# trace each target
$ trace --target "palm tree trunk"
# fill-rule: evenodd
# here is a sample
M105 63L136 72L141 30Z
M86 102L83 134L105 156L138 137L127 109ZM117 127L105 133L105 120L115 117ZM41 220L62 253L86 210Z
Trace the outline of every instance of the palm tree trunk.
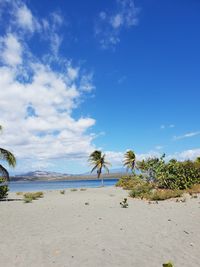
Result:
M99 180L102 172L102 169L100 168L98 171L98 178ZM102 188L104 185L104 179L102 177L101 182Z

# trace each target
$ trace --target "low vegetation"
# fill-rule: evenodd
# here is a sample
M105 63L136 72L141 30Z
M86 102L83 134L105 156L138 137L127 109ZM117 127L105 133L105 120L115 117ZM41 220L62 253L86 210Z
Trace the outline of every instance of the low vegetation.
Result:
M5 199L8 195L9 189L7 185L1 185L2 184L6 183L5 182L5 179L4 178L0 178L0 194L0 200Z
M32 193L27 193L23 194L24 199L23 197L23 199L25 203L29 203L33 201L34 200L36 200L40 198L43 198L44 196L43 192L34 192Z
M124 208L128 208L128 205L127 198L123 198L125 199L121 202L120 203L121 207Z
M118 181L117 186L122 187L127 190L130 190L130 197L158 201L167 199L181 197L184 193L188 193L192 196L196 196L196 194L200 193L200 160L199 158L194 161L188 161L180 162L176 160L171 160L168 162L165 161L165 154L161 158L150 158L146 160L140 161L136 163L136 168L139 174L140 175L136 175L134 171L132 175L128 175L123 177Z
M165 264L164 262L163 267L174 267L174 265L170 262L166 263Z
M79 189L73 188L69 191L74 192L78 190Z
M64 194L63 195L65 194L65 190L60 190L60 194Z

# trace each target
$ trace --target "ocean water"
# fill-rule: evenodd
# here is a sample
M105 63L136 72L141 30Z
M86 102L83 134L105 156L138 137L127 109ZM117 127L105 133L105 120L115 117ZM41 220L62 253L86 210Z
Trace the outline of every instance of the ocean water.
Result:
M53 190L58 190L70 188L91 188L100 187L101 185L101 180L77 180L75 181L42 181L22 182L9 182L9 186L10 192L29 192L34 191ZM107 180L104 180L104 186L114 186L117 182L119 180L115 178Z

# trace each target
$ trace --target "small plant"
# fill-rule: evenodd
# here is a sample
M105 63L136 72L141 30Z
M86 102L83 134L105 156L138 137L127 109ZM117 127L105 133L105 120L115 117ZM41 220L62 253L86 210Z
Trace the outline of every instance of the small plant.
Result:
M74 192L78 190L76 188L72 188L70 191Z
M127 198L123 198L125 199L121 202L120 203L121 207L124 208L128 208Z
M31 203L33 199L30 197L24 197L23 201L24 199L24 203Z
M65 190L60 190L60 194L64 194L63 195L65 194Z
M84 188L81 188L80 191L86 191L88 189Z
M163 267L174 267L174 265L170 262L166 263L165 264L164 262Z
M40 191L39 192L35 192L34 195L36 198L36 199L41 198L45 197L44 196L44 193Z
M24 196L24 199L28 199L31 200L29 199L33 200L37 200L38 198L42 198L44 196L43 192L37 192L33 193L26 193L22 196Z

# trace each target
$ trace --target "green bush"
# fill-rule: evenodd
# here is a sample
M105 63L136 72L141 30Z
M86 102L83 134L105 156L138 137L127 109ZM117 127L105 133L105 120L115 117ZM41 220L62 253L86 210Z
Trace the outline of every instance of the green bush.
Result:
M30 197L24 197L23 201L24 199L24 203L31 203L33 199Z
M22 196L24 196L24 201L25 199L28 200L37 200L38 198L42 198L44 196L43 192L36 192L32 193L26 193Z
M153 184L147 182L143 182L143 183L137 185L131 190L129 194L131 196L129 197L138 198L142 198L140 199L146 198L147 195L150 195L152 190L154 189Z
M199 169L195 166L194 162L189 161L181 162L176 162L170 161L169 163L165 164L166 165L157 172L157 179L159 187L161 187L169 189L178 189L183 190L189 188L190 188L195 184L196 184L200 183L200 169Z
M9 189L7 185L1 185L1 183L4 183L5 181L5 179L1 178L0 177L0 200L3 199L5 199L8 195Z
M144 179L156 183L159 188L163 188L167 189L178 190L178 189L183 190L191 187L195 184L200 184L200 165L196 160L195 162L189 161L179 162L176 160L170 160L167 164L164 160L165 154L160 158L155 158L142 161L137 163L137 168L142 174Z
M64 194L63 195L65 194L65 190L60 190L60 194Z
M146 199L150 200L151 201L157 201L168 200L166 199L181 197L183 193L183 191L177 190L154 190L156 191L152 192L151 193L146 195Z
M130 175L128 176L124 176L118 181L116 185L117 187L121 187L126 190L132 190L136 186L141 184L145 181L142 180L142 176L140 175L141 176L134 175Z
M72 188L70 191L74 192L79 190L75 188Z
M170 262L166 263L165 264L164 262L163 267L174 267L174 265Z

